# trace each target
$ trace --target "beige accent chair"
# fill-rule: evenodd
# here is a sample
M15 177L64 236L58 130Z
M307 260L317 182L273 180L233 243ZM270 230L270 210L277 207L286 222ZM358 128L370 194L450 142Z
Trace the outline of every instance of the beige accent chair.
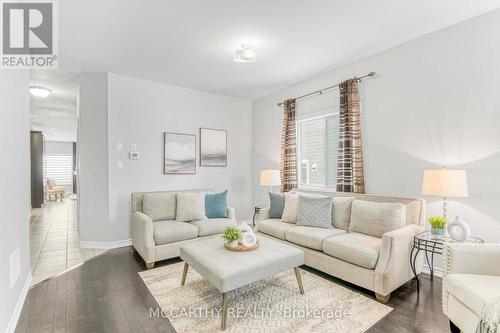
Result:
M176 221L176 211L177 205L176 198L176 194L180 192L203 192L208 193L213 191L203 190L177 191L143 192L139 193L132 193L131 198L132 224L132 233L133 247L143 259L148 269L153 269L156 261L177 257L180 255L180 246L194 241L220 236L226 226L236 224L235 210L228 207L228 218L213 218L200 221L186 222L182 222Z
M309 266L354 284L375 292L377 300L383 303L388 303L392 291L396 289L413 278L409 259L414 236L423 231L423 226L425 219L425 200L413 198L399 198L347 193L307 191L301 190L297 193L322 194L334 197L332 216L333 229L318 228L305 226L297 226L292 223L283 222L279 219L269 219L269 209L261 209L258 223L256 229L259 234L288 244L303 250L305 254L305 265ZM400 210L400 225L382 234L372 222L377 211L369 210L362 211L367 202L395 204ZM420 254L416 262L416 270L418 274L422 271L422 258ZM390 214L378 211L378 220L382 220ZM352 222L357 222L357 232L351 230ZM360 225L360 221L364 221L364 225Z
M61 196L60 197L60 201L63 201L63 197L65 194L65 187L61 186L57 186L55 180L49 178L46 180L46 184L44 189L46 200L48 196L49 202L53 194L55 197L55 201L57 201L57 195Z
M471 333L475 332L479 322L483 306L489 299L500 297L500 244L449 243L445 246L444 261L444 271L442 291L442 303L444 315L447 315L450 321L450 328L452 332L458 332Z

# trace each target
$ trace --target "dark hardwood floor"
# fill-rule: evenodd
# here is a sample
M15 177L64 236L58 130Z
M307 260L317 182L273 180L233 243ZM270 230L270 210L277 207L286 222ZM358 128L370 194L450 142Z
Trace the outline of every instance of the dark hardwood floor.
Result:
M15 332L135 332L158 332L167 333L175 331L167 320L160 318L150 318L150 308L158 308L157 304L142 281L137 272L145 270L142 260L134 254L132 246L109 251L62 275L40 283L30 289ZM409 282L394 292L388 305L395 309L371 328L368 332L378 333L403 332L449 332L448 322L441 310L441 281L438 277L431 283L427 275L422 275L420 296L417 297L415 281ZM305 266L307 270L374 298L372 293L349 284ZM177 259L161 262L160 266L180 261Z

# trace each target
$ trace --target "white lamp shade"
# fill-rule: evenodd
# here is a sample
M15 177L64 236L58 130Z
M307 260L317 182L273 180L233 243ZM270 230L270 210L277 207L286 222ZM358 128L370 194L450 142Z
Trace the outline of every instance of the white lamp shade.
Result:
M263 186L276 186L281 185L280 175L280 171L278 170L262 170L260 173L260 185Z
M468 192L466 174L465 170L456 170L441 169L437 170L425 170L424 173L422 185L422 194L426 195L446 197L468 197Z

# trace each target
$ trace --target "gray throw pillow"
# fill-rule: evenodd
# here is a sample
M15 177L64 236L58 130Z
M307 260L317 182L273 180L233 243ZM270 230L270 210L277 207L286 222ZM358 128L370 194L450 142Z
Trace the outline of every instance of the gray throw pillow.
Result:
M270 204L269 214L269 218L281 218L283 213L285 202L285 197L283 193L277 193L269 192Z
M298 195L298 206L297 225L302 226L306 226L333 229L332 220L332 213L333 197L314 197Z

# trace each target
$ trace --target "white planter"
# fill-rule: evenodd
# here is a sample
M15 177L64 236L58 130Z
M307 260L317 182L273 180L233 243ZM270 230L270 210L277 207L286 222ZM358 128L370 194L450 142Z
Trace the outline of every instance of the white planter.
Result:
M236 248L238 245L238 240L234 240L236 241L229 242L225 241L225 242L227 246L227 247L232 248Z

